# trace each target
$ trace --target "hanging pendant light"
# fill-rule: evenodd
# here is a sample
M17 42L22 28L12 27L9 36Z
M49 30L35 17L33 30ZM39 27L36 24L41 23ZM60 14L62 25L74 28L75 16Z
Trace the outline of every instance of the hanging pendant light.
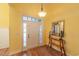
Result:
M41 11L37 14L41 17L45 17L47 13L43 10L43 4L41 4Z

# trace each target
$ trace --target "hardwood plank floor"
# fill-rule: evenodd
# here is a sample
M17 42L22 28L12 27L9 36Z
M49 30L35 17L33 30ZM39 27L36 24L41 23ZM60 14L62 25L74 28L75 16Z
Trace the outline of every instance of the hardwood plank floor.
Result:
M0 56L7 56L9 53L8 49L9 50L8 48L2 48L4 49L0 49Z
M42 47L38 47L30 49L26 51L21 52L16 54L10 55L13 56L61 56L61 53L57 51L56 50L51 48L47 46L40 46ZM0 49L0 56L9 56L9 49L7 48L3 49Z
M38 47L30 49L26 51L15 54L12 56L61 56L60 52L56 51L56 50L51 48L47 46L41 46L43 47Z

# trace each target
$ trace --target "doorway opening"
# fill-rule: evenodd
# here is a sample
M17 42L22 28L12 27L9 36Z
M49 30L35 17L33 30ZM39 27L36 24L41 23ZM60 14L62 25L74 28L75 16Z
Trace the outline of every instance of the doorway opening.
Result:
M42 45L43 45L43 21L40 19L28 16L23 16L22 22L23 20L22 24L23 24L22 28L23 26L23 31L21 32L23 32L22 36L23 34L23 40L22 38L23 43L22 41L23 49L24 50L25 50L36 47Z

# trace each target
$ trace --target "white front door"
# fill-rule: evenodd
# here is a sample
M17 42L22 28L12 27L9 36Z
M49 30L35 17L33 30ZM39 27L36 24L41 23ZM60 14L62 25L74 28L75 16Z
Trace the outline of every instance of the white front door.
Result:
M28 49L33 48L39 46L40 42L40 27L41 23L39 22L27 22L27 39L26 48Z
M23 50L29 49L32 48L39 46L43 44L43 38L42 40L43 36L43 22L39 19L31 17L28 17L24 16L23 19Z

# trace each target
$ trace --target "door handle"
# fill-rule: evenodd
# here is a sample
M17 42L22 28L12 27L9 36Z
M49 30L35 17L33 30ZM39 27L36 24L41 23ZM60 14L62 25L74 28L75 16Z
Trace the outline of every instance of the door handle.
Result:
M28 33L28 38L30 38L29 35Z

